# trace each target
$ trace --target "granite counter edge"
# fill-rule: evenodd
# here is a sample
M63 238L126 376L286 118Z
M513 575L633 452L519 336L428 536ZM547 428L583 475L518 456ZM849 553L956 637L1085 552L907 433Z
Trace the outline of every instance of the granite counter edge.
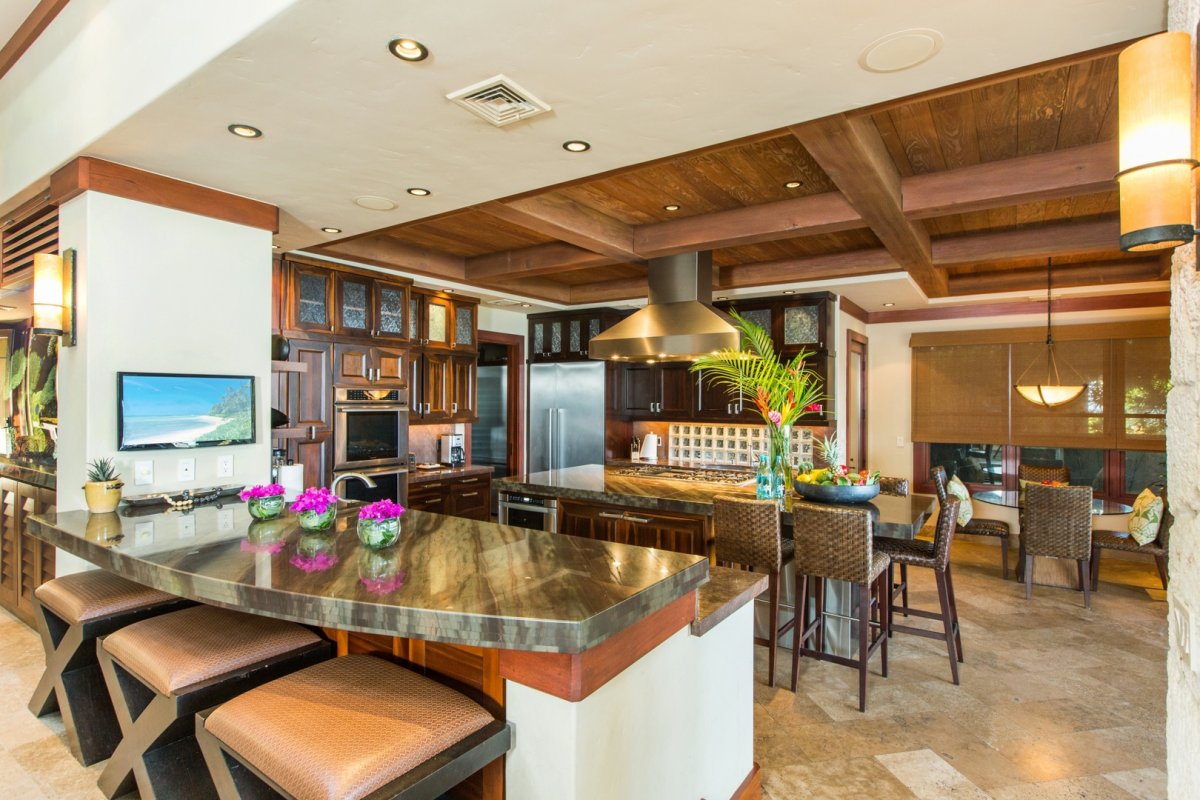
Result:
M692 636L703 636L721 623L746 604L751 603L768 588L769 579L767 574L721 567L711 567L709 572L710 580L697 591L697 615L691 626Z

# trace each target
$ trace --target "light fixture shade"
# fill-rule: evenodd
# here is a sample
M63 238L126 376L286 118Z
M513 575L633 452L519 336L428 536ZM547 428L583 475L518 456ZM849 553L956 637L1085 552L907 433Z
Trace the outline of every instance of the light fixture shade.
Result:
M1186 32L1168 32L1144 39L1123 50L1118 61L1119 159L1118 181L1120 190L1121 225L1120 248L1126 251L1142 251L1172 248L1190 241L1195 235L1193 205L1193 169L1196 165L1193 143L1192 39Z
M1087 386L1083 385L1060 385L1039 384L1035 385L1015 385L1014 389L1025 399L1035 404L1047 407L1056 407L1070 402L1079 396Z
M34 255L32 304L33 308L33 333L60 335L64 332L64 300L62 259L56 254L38 253Z

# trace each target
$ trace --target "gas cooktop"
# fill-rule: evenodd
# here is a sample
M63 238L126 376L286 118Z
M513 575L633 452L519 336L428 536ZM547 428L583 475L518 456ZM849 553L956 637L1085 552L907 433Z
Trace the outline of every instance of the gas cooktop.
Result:
M714 483L724 485L743 485L755 481L755 473L749 470L674 466L647 464L609 468L612 474L622 476L674 480L692 482Z

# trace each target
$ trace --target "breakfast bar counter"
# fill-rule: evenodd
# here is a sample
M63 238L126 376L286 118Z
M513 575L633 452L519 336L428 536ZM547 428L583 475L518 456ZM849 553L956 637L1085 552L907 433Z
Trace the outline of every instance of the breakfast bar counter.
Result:
M481 776L483 798L711 798L754 797L738 788L753 785L753 597L763 589L761 579L720 574L702 602L699 598L709 580L709 562L701 557L414 511L403 514L400 542L388 549L369 550L356 538L356 508L341 509L329 533L303 532L290 514L269 522L252 520L244 503L234 503L142 516L50 511L30 519L32 534L99 567L135 581L188 599L325 628L337 640L339 653L375 650L476 687L495 701L516 730L516 747ZM609 771L616 762L633 768L615 785Z

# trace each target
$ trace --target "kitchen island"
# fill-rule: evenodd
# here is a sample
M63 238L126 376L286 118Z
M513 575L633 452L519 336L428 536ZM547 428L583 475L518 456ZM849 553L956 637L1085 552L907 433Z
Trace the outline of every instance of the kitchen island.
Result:
M716 798L756 796L753 759L753 664L751 599L763 588L760 578L722 574L707 602L697 601L710 577L708 561L695 556L588 540L417 511L404 514L401 542L379 552L363 548L354 532L355 510L343 509L329 534L302 532L291 517L265 522L253 521L242 503L133 517L77 511L43 514L30 520L34 535L91 563L146 585L207 603L330 629L342 653L371 649L372 635L387 637L390 655L476 686L495 701L515 729L515 748L481 777L483 796L493 798Z

